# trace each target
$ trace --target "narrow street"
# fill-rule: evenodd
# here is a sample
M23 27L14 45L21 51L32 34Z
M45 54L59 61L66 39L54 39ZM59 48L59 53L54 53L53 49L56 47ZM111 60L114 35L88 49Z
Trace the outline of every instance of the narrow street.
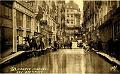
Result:
M0 73L56 73L73 73L71 74L76 73L84 74L88 73L92 74L111 73L111 74L116 73L120 74L120 18L120 0L105 0L107 1L101 0L46 0L0 0Z
M3 72L16 73L33 73L37 72L42 73L108 73L119 72L116 70L112 70L112 68L113 66L98 55L96 53L89 51L91 52L87 52L83 49L60 49L60 50L53 52L51 52L45 55L42 55L38 57L38 56L30 58L17 64L8 66L6 67L2 70Z

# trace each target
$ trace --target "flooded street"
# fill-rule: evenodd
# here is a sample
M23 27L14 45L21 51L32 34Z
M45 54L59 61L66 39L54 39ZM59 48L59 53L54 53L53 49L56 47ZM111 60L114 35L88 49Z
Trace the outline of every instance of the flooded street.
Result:
M93 52L86 52L82 49L60 49L60 50L53 52L51 52L45 55L42 55L38 57L33 57L19 63L14 65L8 66L3 69L3 72L18 73L36 73L34 72L41 73L83 73L81 74L90 73L106 73L117 72L117 70L113 70L111 69L113 66L102 58Z

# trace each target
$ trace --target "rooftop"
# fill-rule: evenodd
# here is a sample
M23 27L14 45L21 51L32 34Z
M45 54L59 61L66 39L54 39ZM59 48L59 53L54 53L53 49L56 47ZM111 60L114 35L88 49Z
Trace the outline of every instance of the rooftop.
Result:
M71 2L66 3L65 7L66 5L66 8L70 8L74 9L79 10L79 6L75 3L73 1L69 1Z

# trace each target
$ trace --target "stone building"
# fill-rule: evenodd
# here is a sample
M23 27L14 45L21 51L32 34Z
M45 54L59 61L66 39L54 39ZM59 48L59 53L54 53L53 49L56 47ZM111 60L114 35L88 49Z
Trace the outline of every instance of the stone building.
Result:
M65 24L67 27L66 26L66 31L67 37L68 35L70 39L74 39L78 37L73 34L78 33L78 28L79 30L81 18L79 17L81 17L80 10L77 4L76 4L72 1L68 2L70 3L66 3L65 10Z
M13 26L12 21L13 23L12 12L12 8L13 2L10 2L0 1L0 58L6 57L5 56L10 54L13 50L12 47L13 49Z
M84 23L83 25L85 29L86 27L86 35L88 40L91 39L95 40L96 42L97 38L99 38L104 42L103 46L106 47L106 42L112 38L114 40L115 38L119 38L120 26L119 22L120 18L119 20L120 13L119 15L120 10L119 12L120 8L120 1L84 1Z
M21 1L15 0L13 1L0 1L0 8L2 12L0 12L0 20L1 40L2 45L1 48L1 56L2 58L7 56L14 52L15 52L19 51L17 49L17 45L22 44L23 44L24 38L24 37L29 36L27 35L33 36L35 31L35 18L34 7L35 1Z
M57 27L59 23L58 22L57 7L56 1L37 1L38 8L39 6L41 9L42 14L42 18L39 20L39 24L40 28L39 27L40 31L40 34L44 41L47 47L48 45L49 47L49 41L51 41L51 43L52 43L57 40Z
M58 1L56 2L57 10L57 17L58 21L57 30L57 40L61 42L64 42L66 37L65 30L65 1L63 0L62 1Z

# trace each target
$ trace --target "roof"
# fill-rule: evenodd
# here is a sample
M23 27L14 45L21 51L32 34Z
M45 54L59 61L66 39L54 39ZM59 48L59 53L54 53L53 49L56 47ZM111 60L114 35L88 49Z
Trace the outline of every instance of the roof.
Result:
M79 6L75 3L72 1L68 2L70 3L66 3L65 7L67 8L71 8L79 10Z

